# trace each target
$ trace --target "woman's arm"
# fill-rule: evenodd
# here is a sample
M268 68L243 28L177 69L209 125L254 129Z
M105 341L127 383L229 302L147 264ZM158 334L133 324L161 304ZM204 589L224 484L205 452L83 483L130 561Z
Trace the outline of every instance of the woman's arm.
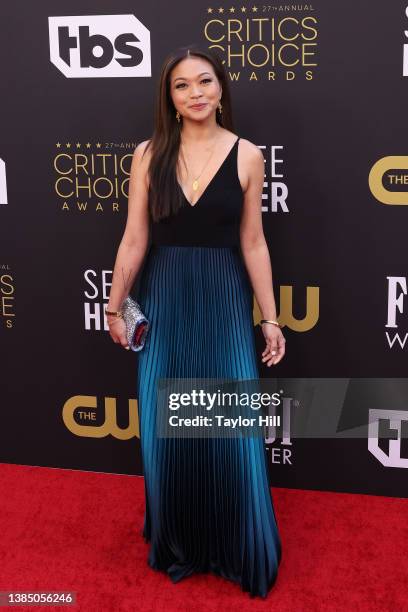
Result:
M244 193L244 203L240 229L240 240L243 257L250 277L256 300L262 313L262 318L276 320L277 315L272 282L272 267L268 248L263 231L261 206L264 177L264 158L260 149L245 139L242 149L242 167L246 169L246 187Z
M241 249L245 263L252 285L256 299L262 314L262 318L276 320L276 308L273 290L272 277L272 267L269 252L263 232L261 207L264 176L264 160L262 152L253 144L245 140L243 150L243 166L247 172L243 182L244 202L240 228L240 237ZM262 330L266 343L265 349L262 353L262 362L269 367L280 362L285 354L285 339L279 327L271 323L263 323Z
M136 148L133 155L129 180L128 214L125 230L117 252L112 278L112 282L107 309L113 311L118 311L123 301L127 296L133 284L145 256L149 235L148 198L148 184L147 171L149 160L148 153L142 158L143 153L148 141L143 141Z

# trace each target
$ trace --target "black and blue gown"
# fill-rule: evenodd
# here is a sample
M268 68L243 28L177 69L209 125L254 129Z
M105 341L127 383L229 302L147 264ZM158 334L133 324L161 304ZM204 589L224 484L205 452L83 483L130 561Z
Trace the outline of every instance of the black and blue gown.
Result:
M223 162L195 205L191 205L183 193L184 206L174 215L151 224L151 244L141 272L138 297L142 310L151 323L144 347L138 354L137 392L141 448L145 487L145 513L142 533L145 541L151 543L147 561L151 568L164 571L174 583L195 572L211 572L237 583L253 596L266 597L276 579L281 556L281 544L269 486L264 439L260 437L232 438L161 438L156 435L157 385L158 378L226 378L238 380L259 378L253 322L253 292L240 249L239 229L243 200L237 165L238 137Z

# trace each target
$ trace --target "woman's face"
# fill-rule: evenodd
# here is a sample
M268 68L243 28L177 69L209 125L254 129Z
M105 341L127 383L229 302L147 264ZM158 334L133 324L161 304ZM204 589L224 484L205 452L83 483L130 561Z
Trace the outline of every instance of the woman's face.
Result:
M212 67L211 63L201 58L186 58L179 62L173 69L170 74L170 90L173 102L176 109L182 117L201 121L216 112L222 93L222 89Z

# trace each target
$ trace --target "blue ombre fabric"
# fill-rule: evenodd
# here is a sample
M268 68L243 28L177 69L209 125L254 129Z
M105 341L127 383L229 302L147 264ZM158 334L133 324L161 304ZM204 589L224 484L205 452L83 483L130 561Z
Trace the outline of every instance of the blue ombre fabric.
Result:
M142 536L150 543L148 563L152 568L166 572L174 583L195 572L213 572L237 583L252 595L266 596L276 579L281 556L281 544L269 485L264 441L263 437L211 438L159 438L156 434L157 384L159 378L206 378L255 379L259 377L252 315L253 293L239 247L237 228L242 208L242 193L237 172L238 139L194 208L185 199L185 206L177 216L177 231L174 219L153 229L153 242L147 255L141 276L138 300L151 325L143 350L137 354L138 364L137 389L141 447L145 484L146 506Z

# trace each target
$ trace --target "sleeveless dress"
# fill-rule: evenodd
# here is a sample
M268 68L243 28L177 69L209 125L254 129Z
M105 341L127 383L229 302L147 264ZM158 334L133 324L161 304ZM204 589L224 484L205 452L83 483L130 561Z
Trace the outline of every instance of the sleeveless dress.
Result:
M259 378L252 313L253 295L250 281L240 250L239 229L243 200L237 165L238 137L218 170L194 206L189 203L180 185L185 205L176 214L151 225L151 244L140 277L138 301L151 326L143 348L138 354L137 392L141 449L145 488L145 512L142 536L151 544L148 556L148 566L166 572L174 583L195 572L212 572L236 583L252 596L266 597L276 579L281 558L281 544L269 486L264 439L260 437L234 438L162 438L156 436L156 384L158 378L228 378L238 380Z

